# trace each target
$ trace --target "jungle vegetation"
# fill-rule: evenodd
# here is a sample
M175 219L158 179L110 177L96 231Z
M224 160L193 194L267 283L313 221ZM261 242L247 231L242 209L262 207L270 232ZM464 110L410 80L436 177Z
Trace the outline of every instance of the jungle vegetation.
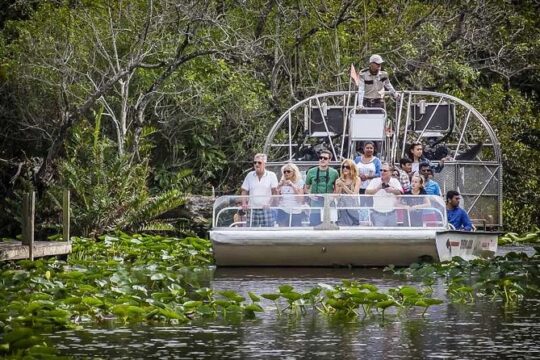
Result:
M348 88L350 63L362 68L372 52L381 54L397 88L441 91L463 98L485 115L497 132L504 151L504 217L509 230L524 232L540 222L539 140L540 38L538 33L540 6L537 1L431 1L320 0L274 1L206 0L198 1L144 0L116 1L105 0L1 0L0 13L0 235L12 236L20 232L18 218L21 192L37 189L41 225L54 227L61 188L71 188L74 211L74 231L82 235L97 234L116 229L140 229L165 210L180 204L186 192L206 194L214 187L223 192L234 192L252 154L261 149L262 140L273 122L286 108L307 96L324 91Z

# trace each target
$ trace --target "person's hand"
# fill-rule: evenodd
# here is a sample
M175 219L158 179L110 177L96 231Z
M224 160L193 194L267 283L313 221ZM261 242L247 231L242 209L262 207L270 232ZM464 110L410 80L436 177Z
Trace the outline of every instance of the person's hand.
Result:
M248 209L248 205L247 202L243 202L241 206L244 211Z
M363 174L360 174L360 178L362 181L366 181L367 180L367 176Z

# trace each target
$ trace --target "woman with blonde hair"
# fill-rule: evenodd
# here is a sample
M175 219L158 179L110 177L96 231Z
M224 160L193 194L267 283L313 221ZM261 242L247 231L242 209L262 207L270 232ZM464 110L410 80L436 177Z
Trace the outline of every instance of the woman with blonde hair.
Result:
M341 165L341 176L336 180L334 193L340 195L338 202L338 225L359 225L359 212L357 208L358 206L358 200L357 196L362 182L359 176L355 162L349 159L345 159Z
M278 192L281 196L280 207L278 211L277 221L280 226L302 226L303 214L302 203L303 205L304 183L299 169L294 163L286 163L281 169L282 176L277 188Z

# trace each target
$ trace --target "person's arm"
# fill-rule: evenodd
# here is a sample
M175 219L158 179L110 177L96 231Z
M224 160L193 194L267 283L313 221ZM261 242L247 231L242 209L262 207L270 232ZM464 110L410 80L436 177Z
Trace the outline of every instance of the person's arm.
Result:
M365 194L369 195L373 195L377 193L381 188L382 190L382 183L380 180L380 178L377 178L377 180L373 179L375 180L371 181L366 189Z
M344 186L343 182L339 177L335 182L334 190L333 193L336 194L340 194L345 190L346 192L346 188Z
M304 188L301 183L292 183L291 188L292 186L294 193L295 191L295 195L303 195L304 193Z
M389 91L394 98L397 99L399 98L399 95L391 83L387 74L387 76L383 83L386 90Z
M391 178L388 185L390 186L384 190L386 190L386 192L389 192L395 195L400 195L403 193L403 189L400 182L396 179L395 178Z
M306 180L303 189L304 194L309 194L310 192L311 185L312 181L309 171L306 174Z
M279 193L278 189L279 183L275 174L276 173L271 173L272 179L270 186L271 186L272 199L270 203L271 207L272 206L278 203L280 198L275 195L279 195Z
M361 180L358 176L357 179L356 179L354 188L353 192L354 194L358 194L359 192L362 181Z
M375 169L375 173L373 177L372 178L376 177L380 177L381 175L381 170L382 164L379 158L376 157L374 161Z
M462 209L461 213L462 223L464 230L468 231L472 231L472 224L468 215L465 211L465 210Z
M305 187L302 180L300 180L300 181L294 184L293 188L295 192L296 193L294 194L299 196L295 196L296 200L299 204L303 204L304 202L304 189Z
M433 167L433 171L436 173L440 173L443 169L445 164L444 163L444 159L442 159Z

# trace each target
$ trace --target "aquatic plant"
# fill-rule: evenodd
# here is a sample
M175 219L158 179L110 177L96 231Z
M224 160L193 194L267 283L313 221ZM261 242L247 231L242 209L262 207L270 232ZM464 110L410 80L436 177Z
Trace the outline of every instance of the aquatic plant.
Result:
M421 279L424 283L422 289L406 285L382 291L374 285L346 279L338 284L318 284L305 292L283 283L274 293L259 294L240 294L233 289L215 291L208 286L212 275L212 254L210 241L194 237L178 238L154 235L128 234L118 232L95 239L74 238L72 253L67 261L52 259L27 260L0 263L0 354L11 356L46 356L54 352L40 334L61 329L78 328L85 324L184 324L196 319L224 319L235 321L254 318L256 313L264 311L261 302L265 299L275 303L278 316L302 317L311 310L318 312L330 319L345 321L370 319L383 322L388 313L403 316L418 308L424 316L429 308L443 302L432 297L432 285L437 282L445 282L451 302L470 303L481 297L490 297L512 307L525 296L539 296L540 257L513 253L489 261L479 260L467 262L459 258L440 264L415 264L405 269L386 268L405 279Z
M0 270L0 351L13 354L23 351L27 353L45 345L38 332L77 327L84 323L118 322L122 323L155 322L175 324L186 322L195 317L208 315L209 300L201 300L195 289L199 289L208 267L212 262L211 246L207 240L191 237L182 239L152 235L128 235L120 232L115 234L102 236L97 241L92 239L74 238L73 253L66 262L55 259L26 260L2 263ZM26 329L32 329L32 336L26 336Z
M503 302L504 306L513 306L525 297L537 298L540 294L540 256L538 251L532 256L522 253L511 252L505 255L491 259L478 259L471 261L466 261L458 257L453 258L452 261L436 264L416 264L408 268L398 269L389 266L385 270L406 278L424 281L429 285L438 279L442 279L446 281L448 297L452 302L463 303L474 303L477 299L486 297Z
M509 232L502 236L498 240L498 245L521 244L531 244L540 243L540 229L537 225L532 232L527 233L522 236L518 234L513 232Z
M333 317L358 318L361 314L363 318L374 316L378 312L384 321L386 311L394 307L402 309L410 309L414 307L423 308L423 316L430 306L440 304L442 300L430 298L431 291L422 292L411 286L406 286L395 288L390 288L386 294L373 285L350 280L342 280L342 283L335 286L321 283L309 291L302 293L295 291L291 285L281 285L276 293L260 295L275 303L278 314L286 312L296 315L304 313L306 304L310 304L321 313ZM286 307L281 307L279 299L286 303Z

